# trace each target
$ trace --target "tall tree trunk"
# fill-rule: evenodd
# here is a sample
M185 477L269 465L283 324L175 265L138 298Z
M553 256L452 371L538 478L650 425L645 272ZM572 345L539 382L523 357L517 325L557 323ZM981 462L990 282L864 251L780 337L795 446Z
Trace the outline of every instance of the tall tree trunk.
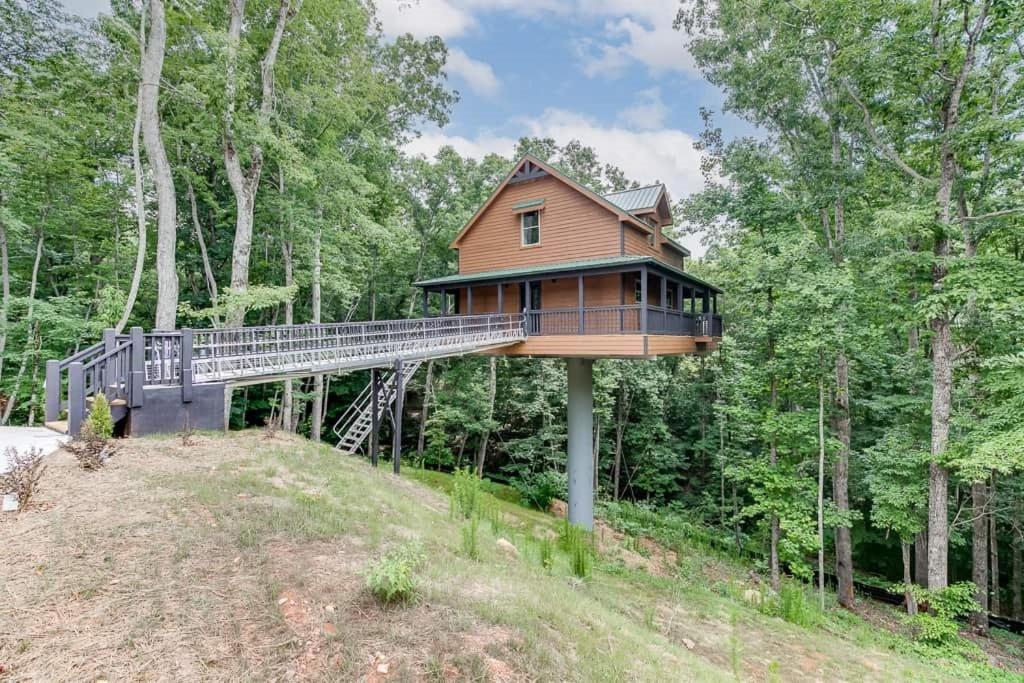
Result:
M294 408L293 396L294 396L293 380L287 378L284 382L281 417L283 428L289 432L295 432L295 424L293 416ZM283 239L281 247L284 266L285 286L291 287L294 283L292 252L293 247L291 242ZM285 325L290 326L294 324L294 304L292 299L288 298L285 303Z
M488 410L486 419L488 426L493 419L497 383L496 380L496 356L490 356L489 373ZM487 450L487 445L490 435L490 429L485 429L481 437L477 458L476 465L477 476L482 478Z
M156 258L157 280L157 302L155 328L163 330L175 330L178 298L178 279L176 269L176 242L177 232L176 199L172 173L160 131L159 106L159 90L166 43L166 27L163 0L149 0L150 10L150 30L142 57L141 79L139 89L139 101L143 138L147 155L152 171L158 206L158 225Z
M975 597L980 609L971 615L971 623L976 632L987 635L988 629L989 593L988 589L989 581L988 551L989 537L988 516L989 518L987 488L985 482L976 482L971 484L972 514L972 579L976 587Z
M417 458L422 462L424 456L425 446L425 436L429 410L432 396L434 361L428 359L424 390L423 403L420 418L417 445Z
M322 259L321 255L322 247L322 229L319 221L323 217L318 215L318 222L315 232L313 250L312 298L312 322L317 326L321 321L321 285ZM311 437L316 443L321 440L324 391L324 375L321 373L314 376L313 404L311 411Z
M216 309L218 302L218 293L216 280L212 268L202 227L198 215L197 201L191 179L187 183L187 194L190 204L191 217L199 248L204 270L204 275L208 294L212 307ZM213 319L214 327L219 326L219 315L214 313Z
M35 321L32 325L32 371L30 383L31 392L28 403L27 426L32 428L35 423L35 411L37 403L37 395L41 339L40 335L39 322Z
M615 436L615 445L612 476L613 482L613 500L618 501L621 494L621 474L623 454L623 438L629 411L628 407L627 386L624 377L621 377L617 401Z
M911 548L909 543L901 539L901 545L903 568L903 582L906 587L905 592L905 600L907 612L909 616L915 616L917 613L917 604L911 586L912 581L911 564Z
M248 169L243 169L234 138L235 130L234 120L238 83L237 62L245 10L245 0L229 0L230 15L228 32L225 89L226 98L224 143L223 147L227 176L235 198L236 208L236 228L232 254L231 289L237 295L248 290L250 253L252 247L255 201L264 161L262 147L255 143L250 146L250 160ZM293 11L291 0L281 0L274 32L260 65L262 85L262 92L258 115L260 125L268 126L273 107L274 93L273 71L285 26L300 4L298 0ZM239 326L244 323L245 309L236 304L227 313L227 326Z
M818 576L820 609L825 610L824 546L825 542L824 533L824 518L825 444L824 411L824 380L819 377L818 435L819 441L817 506L818 544Z
M145 261L147 236L144 185L140 148L141 141L142 111L142 89L140 85L132 140L133 170L135 178L134 188L138 229L138 236L136 260L123 313L115 327L116 333L121 333L126 326L136 301L140 284ZM144 3L140 21L139 36L141 45L145 44L145 7Z
M1024 598L1022 594L1024 587L1024 540L1021 536L1024 531L1019 526L1024 520L1020 514L1021 506L1018 502L1016 521L1018 526L1013 530L1012 551L1012 572L1011 576L1012 610L1013 618L1019 620L1024 619Z
M845 352L840 350L835 361L835 371L837 383L835 406L837 412L833 422L834 429L840 445L833 468L833 489L834 501L838 512L842 514L849 512L849 462L851 438L851 430L849 396L849 367ZM847 608L853 608L854 602L852 546L850 528L844 524L835 527L835 541L837 585L837 598L840 605Z
M38 280L38 276L43 250L43 235L41 231L38 237L28 296L28 304L25 319L28 324L28 332L25 351L22 357L9 398L0 417L0 424L4 425L8 424L10 417L17 402L18 396L31 352L34 346L35 330L33 319L35 299Z
M0 379L2 379L3 372L4 356L7 338L7 328L11 297L10 284L10 274L7 232L4 223L0 219L0 281L2 281L2 301L0 301ZM2 205L2 196L0 196L0 205Z
M772 511L769 522L770 526L770 583L772 590L778 592L780 587L779 544L781 532L779 517ZM769 329L767 340L768 354L768 362L770 366L769 399L773 419L776 419L778 407L778 384L774 366L775 356L775 345L773 332ZM773 470L778 464L778 458L777 441L773 429L769 445L769 463ZM774 303L773 290L769 285L768 292L768 314L770 319L773 314Z
M990 510L988 516L989 527L990 573L991 590L990 607L992 614L1001 614L1000 583L999 549L998 542L998 518L994 511L996 496L996 475L993 471L991 476L990 503Z

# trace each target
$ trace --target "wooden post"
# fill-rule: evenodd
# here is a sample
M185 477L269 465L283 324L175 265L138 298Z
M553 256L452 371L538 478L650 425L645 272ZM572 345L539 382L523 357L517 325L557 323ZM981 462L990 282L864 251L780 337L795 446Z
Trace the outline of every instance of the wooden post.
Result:
M472 295L473 289L471 285L466 287L466 299L467 303L465 315L472 315L473 302Z
M379 458L379 432L380 428L379 411L379 395L380 389L379 370L375 368L370 369L371 411L370 461L373 467L377 467Z
M46 362L45 395L45 421L48 422L58 420L61 409L61 399L62 393L60 364L60 360L49 360Z
M706 314L710 312L710 294L709 290L705 288L702 295L702 313Z
M691 314L696 314L696 288L691 285L691 291L690 304L691 302L690 310Z
M395 392L393 414L393 437L392 454L393 474L400 475L402 434L402 421L405 386L404 388L403 365L402 359L397 359L394 364Z
M441 315L444 316L448 315L449 310L448 305L448 294L447 290L443 289L441 291Z
M142 327L132 327L130 331L131 343L131 350L130 395L129 404L131 408L137 408L143 406L144 396L145 372L145 343Z
M429 317L429 293L427 289L424 289L422 296L422 317L426 318Z
M659 303L662 310L660 318L661 317L662 324L660 330L662 332L667 332L668 323L667 306L667 277L663 276L660 279L660 298Z
M194 335L193 330L189 328L181 329L180 367L180 371L182 391L182 403L190 403L193 399L193 380L192 373L193 347Z
M504 313L504 283L498 283L497 288L497 313L501 314Z
M578 275L578 332L581 336L585 333L584 310L584 279L582 275Z
M80 362L72 362L69 367L69 390L68 413L68 434L73 437L79 436L84 417L85 402L84 383L84 365Z
M640 319L641 333L646 334L648 330L648 286L647 269L645 265L640 271L641 283L641 312Z

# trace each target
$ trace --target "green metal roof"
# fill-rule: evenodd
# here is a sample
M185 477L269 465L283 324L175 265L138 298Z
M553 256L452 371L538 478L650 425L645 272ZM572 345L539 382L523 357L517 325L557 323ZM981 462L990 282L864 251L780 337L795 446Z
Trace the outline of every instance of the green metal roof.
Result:
M613 193L603 194L603 198L628 212L632 212L637 210L655 208L658 200L665 187L662 183Z
M590 259L546 264L465 274L459 274L415 282L416 287L434 287L446 285L454 285L508 279L518 279L557 273L564 273L631 265L651 265L658 269L665 270L691 282L705 286L715 292L721 292L722 290L690 274L666 264L650 256L628 255L594 259Z

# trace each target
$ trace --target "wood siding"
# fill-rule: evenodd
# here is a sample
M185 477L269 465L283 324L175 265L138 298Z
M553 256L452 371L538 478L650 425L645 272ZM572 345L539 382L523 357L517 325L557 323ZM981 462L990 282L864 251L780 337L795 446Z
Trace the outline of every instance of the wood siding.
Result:
M700 344L692 337L635 334L631 335L586 335L538 336L521 343L488 351L489 355L555 357L624 358L650 358L661 356L701 354L714 351L716 343Z
M580 192L549 176L538 180L506 186L459 242L459 273L467 274L501 269L613 256L619 255L619 225L617 216ZM513 208L514 204L537 199L545 200L540 219L540 244L522 247L520 216Z

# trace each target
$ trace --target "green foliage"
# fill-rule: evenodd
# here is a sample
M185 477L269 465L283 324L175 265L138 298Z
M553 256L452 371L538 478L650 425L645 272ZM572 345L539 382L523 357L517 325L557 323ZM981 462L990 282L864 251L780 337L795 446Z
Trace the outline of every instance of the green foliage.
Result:
M959 626L957 620L977 610L976 587L972 582L959 582L940 590L931 590L915 585L909 587L919 605L927 605L928 612L921 612L907 619L914 639L935 646L946 646L957 643L959 638ZM908 587L900 584L899 591L905 591Z
M91 433L100 439L105 440L111 438L113 434L113 422L109 404L104 393L101 392L95 395L87 420L87 427Z
M538 540L538 557L540 565L546 571L550 573L554 565L554 559L555 545L552 539L545 536Z
M450 498L451 502L451 508L453 515L459 515L466 519L475 518L483 494L481 488L481 481L470 468L455 470Z
M579 578L588 578L592 570L592 563L594 551L591 534L581 526L573 524L563 519L559 525L559 536L558 540L560 548L568 555L570 566L573 575Z
M786 621L805 628L813 626L816 622L817 607L812 599L808 599L805 587L794 582L785 582L781 587L777 598L779 615Z
M525 473L512 481L512 485L520 495L521 499L537 509L548 511L552 500L557 499L566 500L568 485L567 475L563 472L552 470L543 470L535 473Z
M422 544L410 542L390 551L370 565L365 572L367 587L374 596L384 604L406 603L414 599L416 592L415 568L425 559Z
M463 555L472 560L480 560L480 554L478 536L478 531L479 523L478 518L474 515L467 520L461 528L462 546Z

